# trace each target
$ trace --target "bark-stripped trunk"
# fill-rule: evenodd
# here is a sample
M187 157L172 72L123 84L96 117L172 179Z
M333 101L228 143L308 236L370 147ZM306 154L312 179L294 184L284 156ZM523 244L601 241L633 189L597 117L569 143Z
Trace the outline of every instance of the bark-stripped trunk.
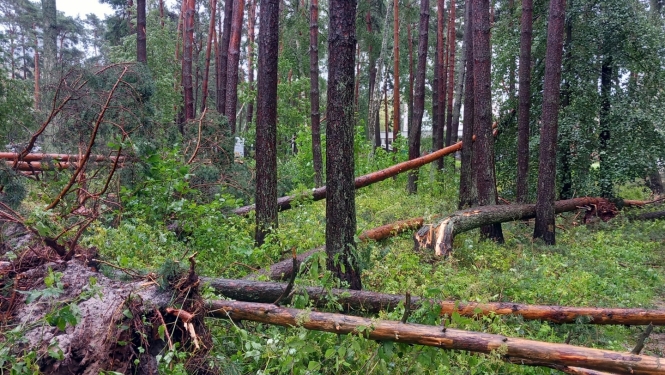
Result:
M319 75L318 36L318 0L311 0L310 11L310 92L312 143L314 177L315 187L319 187L323 185L322 171L323 173L320 128L320 112ZM357 101L358 81L356 79L356 84L354 97ZM357 108L357 102L355 107Z
M223 30L220 30L221 34L220 47L219 45L220 57L220 62L218 71L217 104L217 111L222 114L226 114L226 106L227 84L228 77L227 73L228 65L228 57L231 33L231 26L233 15L234 0L225 0Z
M256 9L256 4L257 0L250 0L248 15L248 40L247 51L248 73L248 82L250 90L254 90L254 51L255 33ZM247 106L247 124L251 124L253 120L253 114L254 102L251 98Z
M516 199L518 203L526 203L528 198L528 178L529 156L530 89L531 77L531 56L532 34L533 0L522 0L521 33L520 44L519 73L519 99L517 153L518 159L516 189Z
M521 220L527 220L537 216L537 204L512 204L510 205L496 205L471 208L453 213L435 224L425 226L414 236L417 247L434 249L437 256L448 256L453 249L453 242L456 235L463 232L493 223L500 223ZM601 218L609 220L615 213L613 205L601 198L590 198L586 197L560 201L552 205L554 213L569 212L585 206L591 207L613 207L608 213L604 211L600 213Z
M207 106L208 89L209 79L209 71L210 65L211 53L213 42L213 37L215 33L215 26L216 10L217 0L210 0L211 15L209 27L205 59L205 65L202 92L201 113L205 110Z
M185 120L190 120L195 117L192 72L193 54L194 16L195 12L195 0L186 0L185 12L183 19L183 50L182 73L182 80L184 99L184 112Z
M554 205L556 176L556 160L559 102L565 14L565 0L551 0L549 14L545 75L543 94L542 124L540 140L539 167L536 213L536 218L533 238L541 238L549 245L555 245L555 209Z
M425 79L427 63L428 30L429 20L429 0L421 0L420 11L419 37L418 52L418 60L414 98L414 112L413 125L409 130L409 160L415 159L420 156L420 147L422 120L424 111L425 87ZM418 171L409 172L407 189L410 194L417 193L417 187Z
M354 181L355 190L361 188L397 175L401 173L415 169L432 162L444 156L452 154L464 148L461 141L456 144L412 160L406 161L381 170L357 177ZM284 210L292 208L291 203L298 200L309 199L314 201L326 199L327 193L327 187L323 186L303 195L286 196L278 199L278 205L280 210ZM245 215L254 210L254 205L248 205L232 211L236 214L241 215Z
M399 0L393 0L394 30L393 36L394 38L394 61L393 80L394 78L393 87L393 141L396 140L401 129L400 124L400 101L399 64L400 58L399 51L400 47L399 28ZM386 149L388 149L388 141L386 137Z
M482 206L496 204L497 200L496 180L494 162L494 140L492 136L491 86L491 61L489 11L489 0L473 0L472 14L473 20L474 93L474 129L477 137L474 147L474 156L477 182L478 204ZM481 228L481 236L499 242L503 242L503 236L500 223Z
M464 69L466 70L465 85L463 129L463 135L462 140L467 146L462 149L461 154L460 184L459 191L459 199L458 208L462 209L474 206L477 202L477 192L475 180L476 173L473 169L473 154L474 146L472 141L474 132L474 77L473 34L472 1L467 0L465 6L465 31L464 29L466 63Z
M230 318L238 321L247 320L289 327L302 327L306 329L329 332L337 334L359 334L361 328L366 329L361 333L366 339L433 346L445 349L463 350L490 354L500 349L504 359L523 359L556 366L577 366L594 370L605 370L620 374L655 374L663 372L660 358L556 343L550 343L463 330L395 321L390 321L280 307L272 304L226 301L210 301L208 308L212 315L221 318Z
M227 71L225 114L228 120L229 127L232 134L236 134L237 102L238 92L237 92L239 76L240 47L245 0L235 0L234 4L231 28L231 33L228 52Z
M260 14L258 72L257 114L256 135L257 148L261 150L256 155L256 234L255 238L257 246L261 246L264 242L265 237L272 229L276 229L278 224L277 189L277 152L276 148L277 132L277 97L279 29L279 0L261 0Z
M354 239L356 227L354 173L354 157L353 153L354 135L353 106L354 72L354 55L356 44L355 26L356 14L356 0L331 0L329 7L330 16L328 46L328 97L326 137L327 143L326 178L327 182L326 219L326 238L327 268L340 280L347 283L351 289L361 290L361 279L354 247Z
M453 134L452 120L453 112L454 79L455 71L456 40L455 33L455 0L450 0L449 18L448 27L448 55L447 98L447 114L446 125L447 129L446 136L446 145L450 145L452 143L457 141L457 134Z
M137 62L143 63L147 63L146 38L146 0L137 0Z

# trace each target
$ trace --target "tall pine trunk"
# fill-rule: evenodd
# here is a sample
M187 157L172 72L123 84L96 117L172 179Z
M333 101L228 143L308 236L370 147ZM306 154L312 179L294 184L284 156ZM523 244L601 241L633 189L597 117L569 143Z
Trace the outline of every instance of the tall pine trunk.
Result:
M219 47L220 57L220 62L218 71L217 104L217 109L219 113L224 114L226 113L227 80L228 56L231 32L231 24L233 16L233 12L234 0L226 0L225 2L223 28Z
M461 152L461 160L459 198L458 209L464 209L477 205L477 192L475 180L475 173L473 165L473 152L475 147L473 142L474 126L474 77L473 36L472 1L467 0L465 6L464 51L466 62L462 69L466 69L465 84L463 126L463 135L462 139L464 147Z
M447 120L446 118L447 135L446 144L450 145L457 140L457 134L453 134L452 120L453 114L453 107L454 85L456 45L455 26L455 0L450 0L448 30L448 52L447 101Z
M414 110L413 125L409 130L409 161L420 156L420 150L421 132L425 98L425 79L427 63L428 30L429 20L429 0L421 0L420 11L418 58L414 98ZM415 194L417 191L418 170L409 172L407 189L410 194Z
M184 99L184 115L186 121L194 118L194 106L193 83L192 77L193 49L194 20L195 6L195 0L186 0L185 13L183 16L183 49L182 72L182 80Z
M526 203L528 198L529 143L530 119L530 108L531 60L532 31L533 5L533 0L522 0L521 33L520 41L519 76L519 92L517 153L518 159L516 189L516 199L518 203Z
M536 218L533 238L543 238L545 244L555 245L555 211L554 207L556 174L556 157L559 102L565 12L565 0L551 0L549 14L544 88L543 95L542 123L540 141L538 184L536 210Z
M353 105L354 75L354 55L356 43L355 23L356 17L356 0L330 0L329 10L328 67L327 116L328 122L326 130L327 141L326 160L327 189L326 200L326 239L327 269L343 282L347 282L351 289L359 290L362 288L357 256L354 254L356 225L355 204L354 159L353 149L354 137Z
M207 106L208 89L209 79L209 71L210 65L211 53L213 42L213 37L215 32L215 28L216 8L217 0L210 0L210 4L211 12L210 20L207 43L205 59L205 65L202 92L201 113L205 110Z
M228 120L230 130L232 134L236 134L237 102L238 93L237 91L239 76L240 47L245 0L234 0L234 6L231 27L231 34L228 51L227 74L226 97L225 114Z
M277 152L276 148L277 132L277 81L279 34L279 0L261 0L260 11L259 45L258 66L258 78L256 139L257 149L261 151L256 153L256 245L260 246L264 243L265 237L271 229L276 229L278 222L277 195Z
M256 4L257 0L250 0L248 15L248 37L247 54L248 76L248 83L250 91L254 89L254 51L255 33L256 9ZM247 106L247 123L251 124L253 120L253 112L254 102L251 98Z
M147 63L146 38L146 0L137 0L137 62L143 63Z
M473 47L474 69L474 129L476 133L476 141L474 147L474 157L477 180L478 202L479 206L495 205L497 201L496 181L494 161L494 141L492 134L491 87L491 61L489 11L489 0L473 0L472 16L473 20ZM503 242L503 237L501 225L497 224L481 227L481 236L499 242Z
M399 64L400 58L399 51L400 47L399 28L399 0L393 0L394 30L393 29L394 45L394 65L393 76L394 80L393 85L393 141L397 139L400 131L400 99ZM388 140L386 136L386 147L388 150Z
M409 68L409 82L408 101L407 105L408 113L408 130L410 133L410 130L413 126L414 92L414 85L415 77L414 72L413 45L412 32L412 27L409 22L407 25L407 34L409 50L408 60Z
M43 82L47 86L54 84L59 79L57 59L57 37L58 33L57 24L57 17L56 0L42 0L43 30L43 43L44 47L43 52Z
M444 88L445 84L443 78L445 67L445 57L444 25L445 19L444 12L445 0L437 0L437 23L435 63L433 86L433 113L433 122L432 133L433 149L438 150L443 148L445 143L444 134L444 122L443 120L445 112L444 102ZM440 171L443 167L443 158L437 160L436 165Z
M322 158L320 128L320 114L319 73L318 38L318 0L311 0L310 11L310 94L311 116L312 142L314 177L316 187L323 186L322 169ZM357 81L355 93L357 94Z
M465 48L468 42L467 39L467 35L465 29L463 30L461 57L458 66L457 77L455 81L457 87L455 91L454 100L452 124L452 132L454 136L453 143L456 143L459 138L458 134L459 132L459 124L462 100L462 96L465 88L464 82L465 78L466 54ZM464 18L466 21L466 12Z

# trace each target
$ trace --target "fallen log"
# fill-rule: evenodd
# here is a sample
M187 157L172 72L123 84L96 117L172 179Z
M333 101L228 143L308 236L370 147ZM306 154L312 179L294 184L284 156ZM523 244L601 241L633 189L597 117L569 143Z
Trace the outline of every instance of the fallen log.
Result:
M35 161L50 160L66 162L71 161L77 161L80 159L80 155L64 154L31 153L30 153L23 157L20 161L30 162ZM116 156L91 155L88 161L99 162L105 161L114 162L118 157ZM19 157L19 153L5 152L0 152L0 159L14 161ZM124 160L126 156L119 156L120 161Z
M641 214L628 216L628 219L634 221L639 221L654 220L661 219L665 218L665 211L656 211L654 212L643 213Z
M483 353L490 353L499 349L504 358L512 359L516 358L557 365L580 367L593 370L608 371L618 374L663 374L665 369L659 358L641 355L581 347L566 344L550 343L443 327L364 318L340 314L326 313L279 307L269 304L228 301L208 301L209 316L239 320L247 320L288 327L302 327L306 329L329 332L337 334L354 334L374 340L391 341Z
M409 230L414 230L422 226L424 218L420 217L399 221L394 223L388 224L372 229L363 232L358 238L362 241L367 241L371 240L378 241L391 237ZM293 261L291 257L287 259L279 262L246 277L250 279L254 279L262 275L267 275L269 279L279 281L289 279L293 270ZM321 246L296 256L299 265L312 255L316 253L325 251L325 246Z
M355 180L355 188L358 189L365 187L374 183L379 182L409 170L415 169L432 162L442 157L461 150L462 146L462 141L455 144L436 151L421 157L403 162L382 170L373 172L369 174L357 177ZM321 200L326 198L326 186L322 186L304 194L282 197L278 198L278 209L281 211L292 208L292 201L300 199L311 199L315 201ZM236 214L243 216L247 215L255 209L255 205L243 206L232 211Z
M510 205L497 205L476 207L458 211L444 218L435 224L426 225L419 230L414 236L416 247L421 249L428 248L433 248L437 256L447 256L452 250L455 235L473 229L490 224L534 218L536 213L536 204L512 204ZM599 215L604 221L616 214L612 204L603 198L584 197L565 200L555 202L555 213L572 211L583 207L587 209L587 216Z
M441 315L451 316L456 312L462 316L471 317L492 315L520 315L526 320L541 320L559 324L575 323L582 319L588 324L607 325L611 324L624 325L642 325L665 326L665 310L580 307L517 304L510 302L484 303L466 303L448 300L441 301L429 299L429 303L441 305ZM306 294L316 307L325 307L331 295L336 297L339 304L347 311L356 311L368 314L375 314L381 311L393 311L400 303L405 305L405 296L364 291L341 289L328 290L320 287L305 287L299 286L292 294ZM202 278L202 282L209 283L211 287L228 298L248 302L270 303L279 297L287 287L286 283L263 282L224 279ZM409 309L416 310L424 303L423 299L411 296Z

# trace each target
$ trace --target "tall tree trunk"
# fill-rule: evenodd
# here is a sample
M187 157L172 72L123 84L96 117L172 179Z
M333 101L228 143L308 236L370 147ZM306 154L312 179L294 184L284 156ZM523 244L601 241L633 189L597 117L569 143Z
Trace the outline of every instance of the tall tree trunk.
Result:
M356 48L356 75L354 91L354 111L357 113L359 110L358 99L359 101L359 95L360 73L360 45L358 44Z
M519 68L519 95L517 154L518 158L516 189L516 199L518 203L526 203L528 199L528 180L529 158L530 105L531 63L532 30L533 14L533 0L522 0L521 30Z
M433 150L438 150L443 148L445 143L444 134L444 127L445 101L443 97L444 86L443 77L445 69L445 44L443 31L445 19L444 12L445 0L437 0L436 49L434 62L433 97L432 95L433 103L432 107L433 111L433 116L432 134ZM436 162L436 168L440 171L443 167L443 158Z
M389 122L390 124L388 113L388 99L387 94L388 74L388 70L386 69L383 88L384 116L385 141L385 150L388 151L389 137L388 138L389 130Z
M146 0L137 0L137 62L142 63L147 63L146 38Z
M448 31L448 55L447 100L447 113L446 126L447 128L446 137L447 135L446 144L448 146L457 141L457 134L453 134L452 120L453 114L454 77L455 73L456 37L455 18L456 14L455 5L455 0L450 0Z
M374 82L370 81L372 85L371 90L369 112L370 128L374 130L374 147L375 149L381 146L381 133L379 117L381 96L381 91L378 83L377 78L383 77L384 65L384 57L386 52L388 35L387 30L390 8L386 7L386 13L384 19L384 23L381 47L378 59L375 61L373 70ZM372 79L370 75L370 80Z
M164 22L164 2L163 0L159 0L159 4L160 20L161 26L163 29L165 25Z
M599 124L600 129L599 142L600 179L599 183L600 191L600 195L605 198L613 197L613 184L610 171L607 165L606 156L609 151L609 142L611 137L610 122L611 100L610 100L613 69L613 59L611 54L608 53L603 57L601 69L601 86L600 101Z
M409 52L408 60L409 68L409 87L407 108L408 112L408 125L407 127L409 134L413 125L414 95L414 83L415 79L414 70L413 48L412 29L411 23L407 23L407 33Z
M192 75L193 51L194 20L195 6L195 0L185 0L186 2L185 13L183 17L183 50L182 73L184 100L184 112L185 120L189 120L194 118L194 101Z
M466 46L468 42L467 40L466 27L463 31L461 56L458 67L457 77L455 81L457 87L455 91L452 123L453 143L457 142L459 138L458 134L459 132L459 124L463 92L465 88L464 87L466 58ZM466 23L466 9L464 18Z
M393 0L394 30L393 29L394 45L394 65L393 76L394 80L393 85L393 141L397 139L400 131L400 102L399 63L400 59L399 50L400 45L399 30L399 0ZM388 149L388 140L386 137L386 149Z
M542 123L540 141L539 166L538 184L536 210L536 218L534 230L534 238L541 238L549 245L555 245L555 210L554 206L556 174L556 157L559 102L565 14L565 0L551 0L550 4L548 28L545 75L545 79L543 91L543 100Z
M53 84L59 79L57 59L57 37L58 33L57 24L57 15L56 0L41 0L42 5L43 23L43 45L44 43L43 64L44 82L47 86Z
M313 161L315 186L319 187L323 185L322 170L322 158L320 128L320 114L319 73L318 38L318 0L311 0L310 9L310 95L311 115L312 143ZM357 98L357 92L358 82L356 79L356 88L354 96Z
M572 178L571 164L572 152L570 143L568 142L569 134L562 134L558 137L563 140L559 146L560 174L560 183L561 187L559 199L569 199L573 197ZM566 20L565 30L566 35L564 43L564 58L563 65L564 73L571 74L572 56L571 44L572 42L572 20L570 17ZM561 111L570 105L571 93L570 80L566 79L562 84L561 103ZM572 0L569 3L569 7L572 7ZM564 132L568 133L568 129L564 128Z
M354 136L353 105L354 69L356 4L356 0L330 0L329 7L330 16L328 46L328 97L327 115L328 123L326 129L327 140L326 159L327 190L326 211L326 240L327 268L342 281L348 283L351 289L361 290L360 271L354 249L354 239L356 227L354 174L354 157L353 152Z
M226 106L227 84L228 77L227 73L228 65L228 57L231 32L231 26L233 15L234 0L226 0L225 2L223 28L221 31L221 42L219 47L220 51L220 61L218 73L217 102L217 109L220 114L226 114Z
M216 10L217 0L210 0L210 4L211 12L207 44L206 48L205 65L202 92L201 113L205 110L207 106L208 89L209 79L209 71L210 65L211 53L213 42L213 37L215 33L215 26Z
M374 120L376 116L372 117L372 100L376 83L377 69L376 65L378 60L374 56L372 42L372 38L373 30L371 18L371 0L368 0L368 10L365 16L366 28L369 36L367 46L367 51L369 62L369 83L368 81L369 89L368 102L367 135L367 140L371 139L372 132L375 128L374 124Z
M38 42L37 37L35 32L34 57L34 107L35 111L38 111L40 106L40 64ZM33 29L35 27L33 24Z
M256 9L256 4L257 0L250 0L250 3L248 11L248 44L247 49L248 71L248 83L250 91L254 89L254 57L253 59L254 51L255 33ZM254 102L251 98L247 106L247 123L251 124L253 120L253 112Z
M227 74L226 107L225 112L232 135L236 133L236 120L237 98L238 94L237 90L239 78L240 45L241 39L242 25L244 10L245 0L235 0L231 28L231 34L228 51Z
M473 20L474 96L474 129L476 133L476 141L474 148L475 167L477 174L478 203L480 206L495 205L497 200L496 179L494 161L494 140L492 136L491 85L491 63L489 11L489 0L473 0L472 16ZM481 236L499 242L503 242L503 236L500 223L481 227Z
M256 245L260 246L264 243L265 237L271 229L276 229L278 222L277 193L277 152L276 148L277 130L277 97L279 29L279 0L261 0L260 11L259 45L258 66L258 78L256 139L257 147L260 151L256 153Z
M466 146L462 148L461 155L460 183L458 208L463 209L475 206L477 202L477 192L475 180L475 172L473 169L473 153L474 147L473 143L474 125L474 76L473 35L472 1L467 0L465 6L464 52L466 60L465 66L461 68L466 70L465 85L463 125L463 133L462 142Z
M429 20L429 0L421 0L420 11L419 37L418 52L418 59L414 99L414 112L413 125L409 130L409 160L414 159L420 156L420 146L422 121L424 110L425 88L425 79L427 63L427 55ZM408 184L407 189L410 194L415 194L417 190L418 171L410 171L408 178Z

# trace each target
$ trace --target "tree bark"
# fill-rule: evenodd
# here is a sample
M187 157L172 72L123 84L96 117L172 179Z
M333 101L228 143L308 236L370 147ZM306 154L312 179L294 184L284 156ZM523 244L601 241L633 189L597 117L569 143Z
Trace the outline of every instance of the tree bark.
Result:
M434 161L442 157L463 149L462 141L456 144L445 148L436 152L425 155L419 158L403 162L392 166L388 168L357 177L354 181L355 190L389 178L401 173L417 168ZM303 195L286 196L278 199L278 204L279 210L286 210L292 208L291 203L295 200L309 198L315 201L326 199L327 195L327 187L323 186ZM255 205L249 205L233 210L234 213L240 215L246 215L255 209Z
M394 28L393 32L394 42L393 51L394 55L393 84L393 143L397 138L401 130L400 123L400 82L399 78L400 72L399 66L400 58L399 52L400 48L399 25L399 0L393 0L393 12L394 20L393 24ZM388 140L386 137L386 149L388 149Z
M477 137L474 147L474 155L477 180L478 202L479 206L495 205L497 201L497 195L494 159L494 141L492 135L491 93L490 89L491 77L491 66L490 62L491 54L490 45L489 0L473 0L472 12L473 22L474 92L474 129ZM503 239L501 224L489 225L481 228L481 236L502 243Z
M381 92L377 78L384 77L384 57L387 49L388 29L389 13L390 8L386 7L386 13L384 19L384 23L381 47L378 59L374 62L373 71L370 75L370 84L371 90L369 112L369 120L370 128L374 130L374 147L375 149L381 146L381 132L379 119L381 96Z
M525 320L549 321L555 324L573 324L584 318L585 324L604 325L642 325L665 326L665 310L654 310L631 308L612 308L578 307L547 305L529 305L510 302L483 303L473 302L463 302L452 300L432 300L411 296L409 310L417 310L424 302L441 306L440 315L451 316L455 313L467 317L499 315L503 316L508 315L520 316ZM319 287L299 286L292 295L307 295L315 307L324 308L329 301L328 295L335 296L345 311L361 312L365 314L377 314L383 311L392 311L406 303L405 295L386 294L367 291L350 291L346 289L334 289L329 290ZM217 292L231 299L247 302L270 303L275 301L287 287L287 283L263 282L225 279L201 278L202 282L208 284Z
M447 93L447 112L446 125L447 129L446 134L446 145L449 145L457 141L457 134L453 134L452 118L453 114L454 77L455 73L456 38L455 19L455 0L450 0L448 30L448 54Z
M143 63L147 63L146 38L146 0L137 0L137 62Z
M480 227L492 224L520 220L526 220L536 217L537 205L531 204L514 204L512 205L496 205L477 207L458 211L446 217L435 224L425 226L414 235L414 239L418 248L434 248L436 256L448 256L453 249L454 238L457 234ZM601 198L591 198L587 197L554 202L554 213L573 211L583 206L601 206L609 203Z
M413 66L414 62L413 55L413 42L411 29L412 29L411 23L407 23L407 35L409 51L408 57L409 71L409 82L408 101L407 105L408 113L408 123L407 127L409 134L413 126L414 97L414 81L415 79Z
M277 191L277 97L279 29L279 0L261 0L260 11L259 45L258 68L258 85L256 138L257 146L260 150L256 155L256 232L255 241L257 246L261 246L271 229L276 229L278 222Z
M318 0L311 0L310 11L310 92L312 145L314 176L315 187L319 187L323 186L323 180L322 175L323 171L322 158L320 127L320 116L319 73L318 36ZM357 81L356 83L356 96L357 94Z
M461 163L460 176L459 199L458 208L462 209L475 206L477 202L477 192L475 180L476 175L473 166L473 156L474 146L472 140L474 132L474 84L473 31L472 4L472 0L467 0L465 6L465 22L464 39L466 62L462 69L466 69L463 123L463 132L462 143L466 143L467 147L464 147L461 152Z
M237 113L236 115L238 91L237 90L239 78L240 47L245 0L234 0L233 16L231 26L231 33L228 51L226 95L225 114L228 120L229 127L232 134L236 134L236 123Z
M218 112L224 115L226 112L226 105L227 85L228 77L227 73L228 65L228 56L231 33L231 24L232 24L234 0L226 0L225 3L223 29L219 48L220 54L220 61L218 73L217 102L217 108Z
M216 10L217 0L210 0L211 13L208 34L205 59L205 63L202 93L201 112L203 113L207 106L208 89L209 81L209 76L211 53L213 42L213 38L215 31Z
M42 5L43 25L43 43L44 47L43 52L43 68L44 78L43 82L48 86L53 84L59 79L57 59L57 37L58 33L56 0L41 0Z
M517 153L518 157L516 191L516 199L518 203L526 203L528 198L528 176L529 158L530 100L531 68L531 57L533 10L533 0L522 0L521 30L520 45L519 70L519 95L518 126Z
M340 280L347 283L351 289L361 290L360 270L354 252L354 237L356 228L354 170L354 156L353 152L354 138L353 104L354 82L354 62L356 42L355 28L356 0L331 0L329 7L330 16L328 46L328 97L326 137L327 141L326 179L328 188L326 192L326 238L327 268Z
M436 50L434 63L435 67L434 72L433 87L432 91L437 95L433 95L433 121L432 132L433 150L439 150L444 148L445 142L444 134L445 118L445 90L446 84L444 78L446 70L445 65L445 41L444 37L445 19L445 0L437 0ZM444 166L444 159L442 158L436 161L436 168L441 171Z
M555 211L554 206L556 178L556 160L559 102L565 14L565 0L552 0L550 4L546 58L545 79L543 93L543 108L541 133L540 140L539 169L535 225L533 238L542 238L546 244L555 245Z
M594 370L606 370L621 374L655 374L662 373L660 358L554 343L549 343L470 331L417 324L380 320L337 314L278 307L273 304L263 304L247 302L219 301L211 301L208 306L211 315L221 318L230 318L236 320L247 320L288 327L302 327L306 329L329 332L337 334L357 334L373 340L390 341L439 347L443 349L465 350L475 352L490 353L498 349L503 350L505 358L518 358L559 365L578 366Z
M184 97L184 110L185 120L190 120L195 117L194 98L192 76L193 52L194 19L195 9L195 0L183 0L187 3L184 8L185 12L183 16L183 50L182 73L182 81Z
M256 8L257 0L250 0L248 12L248 34L247 55L248 77L249 90L254 90L254 52L255 34L256 12ZM253 120L254 102L251 98L247 106L247 124L251 124Z
M611 89L613 70L613 60L612 56L609 52L603 57L601 71L600 105L599 118L599 125L600 129L599 142L600 179L599 184L601 197L613 197L613 184L611 174L607 165L607 156L610 151L609 146L611 135L610 125L611 97ZM609 44L609 40L605 42Z
M422 121L424 110L425 88L425 81L427 62L428 31L429 19L429 0L421 0L420 11L419 37L418 50L418 58L414 99L414 114L412 127L409 128L409 160L417 159L420 155L420 148ZM418 176L417 171L411 171L408 176L408 181L407 190L409 194L415 194L417 191L417 182Z
M464 84L465 76L466 53L465 48L467 41L466 33L463 31L462 43L461 56L458 67L457 77L455 81L457 87L454 94L454 101L452 125L453 142L456 143L459 139L459 123L460 117L462 96L465 88Z

